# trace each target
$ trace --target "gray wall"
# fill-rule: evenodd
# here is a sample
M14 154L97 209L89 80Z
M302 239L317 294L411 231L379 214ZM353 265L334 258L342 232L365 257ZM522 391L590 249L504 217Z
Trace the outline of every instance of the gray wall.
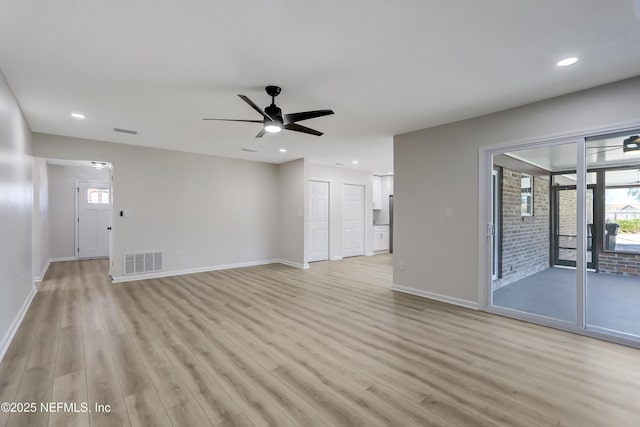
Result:
M0 72L0 247L0 358L4 353L16 318L33 287L32 242L32 221L33 199L31 147L32 134L16 100L11 92L3 75Z
M394 212L394 283L430 296L468 305L476 305L479 301L479 251L478 232L479 212L478 181L479 147L514 142L584 133L590 130L640 121L637 113L640 96L640 77L631 79L476 118L396 136L394 140L394 184L395 189ZM453 217L447 218L444 211L448 207L452 208ZM399 269L404 262L404 270Z
M493 288L496 289L540 271L549 268L550 248L550 195L550 176L534 176L534 216L521 216L521 172L503 168L502 179L502 272L501 277L493 282Z
M61 165L49 164L48 172L50 207L50 225L49 252L51 258L62 258L75 257L76 209L76 180L85 181L95 181L109 183L110 179L110 169L106 168L100 171L88 165L82 166Z
M113 165L114 212L130 208L134 214L133 218L114 217L112 236L114 260L112 271L114 277L122 276L122 258L125 251L161 250L165 252L165 271L199 269L234 264L264 261L278 258L278 207L279 187L278 166L270 164L120 144L35 133L34 138L34 151L36 156L59 159L108 161Z
M305 174L305 162L303 158L278 165L278 184L279 188L278 207L278 237L279 253L278 258L294 266L301 267L305 266L304 251L305 227L305 199L306 195Z

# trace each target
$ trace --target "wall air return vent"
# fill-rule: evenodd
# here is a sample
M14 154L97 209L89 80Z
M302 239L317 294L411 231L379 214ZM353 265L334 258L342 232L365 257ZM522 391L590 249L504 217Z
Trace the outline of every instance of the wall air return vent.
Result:
M123 262L124 268L124 275L140 274L161 271L163 268L163 252L159 251L153 251L149 252L136 252L124 253L124 258Z

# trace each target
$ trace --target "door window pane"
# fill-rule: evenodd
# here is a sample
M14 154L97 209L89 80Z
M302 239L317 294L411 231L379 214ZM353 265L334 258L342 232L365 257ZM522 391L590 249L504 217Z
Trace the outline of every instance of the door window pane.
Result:
M108 189L89 188L87 191L87 203L92 204L110 204L110 190Z
M557 204L552 199L552 173L575 169L577 153L575 143L510 152L494 156L494 166L501 167L501 185L493 188L498 197L494 197L495 214L501 218L499 235L500 245L493 244L498 253L493 256L501 261L496 265L497 273L492 281L492 306L569 322L576 322L576 269L559 268L550 255L557 245L553 231ZM560 246L566 247L566 257L575 263L575 240L577 232L575 188L560 194L564 205L562 235L571 240ZM576 185L575 180L567 179L566 185Z
M596 262L595 268L587 274L586 295L586 323L588 329L598 328L600 332L624 334L628 337L633 336L640 337L640 236L640 151L625 149L625 141L632 135L638 135L636 131L628 134L623 133L588 139L586 147L587 167L593 170L597 170L600 181L596 187L599 192L595 197L600 206L594 219Z

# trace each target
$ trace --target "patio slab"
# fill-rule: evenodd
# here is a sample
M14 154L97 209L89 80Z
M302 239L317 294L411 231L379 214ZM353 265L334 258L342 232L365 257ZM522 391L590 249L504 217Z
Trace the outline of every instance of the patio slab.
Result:
M576 322L576 270L554 267L542 271L496 290L493 293L493 305L571 322ZM630 334L640 336L640 278L592 272L587 272L587 324Z

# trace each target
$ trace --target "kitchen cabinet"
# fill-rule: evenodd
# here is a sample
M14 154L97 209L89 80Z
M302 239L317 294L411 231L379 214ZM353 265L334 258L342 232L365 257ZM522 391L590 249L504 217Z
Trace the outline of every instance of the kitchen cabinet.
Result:
M374 226L374 251L380 251L389 250L390 235L389 230L389 225L383 225L381 226Z

